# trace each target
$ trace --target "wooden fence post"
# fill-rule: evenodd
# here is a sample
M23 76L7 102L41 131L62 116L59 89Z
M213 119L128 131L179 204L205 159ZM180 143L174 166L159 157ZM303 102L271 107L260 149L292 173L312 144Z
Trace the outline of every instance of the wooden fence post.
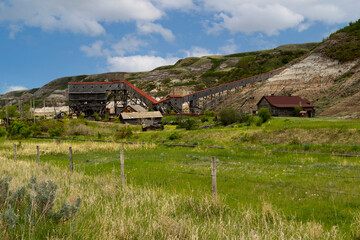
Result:
M18 145L14 144L14 157L15 163L17 160L17 146Z
M121 172L121 180L122 186L125 186L125 180L124 165L124 151L122 148L120 151L120 156Z
M39 146L36 146L37 152L37 161L39 167L40 165L40 155Z
M70 166L69 165L70 172L73 172L73 160L72 151L72 147L69 147L69 152Z
M213 157L211 157L211 170L212 186L212 194L213 200L216 205L217 201L217 191L216 174L216 159L213 155Z

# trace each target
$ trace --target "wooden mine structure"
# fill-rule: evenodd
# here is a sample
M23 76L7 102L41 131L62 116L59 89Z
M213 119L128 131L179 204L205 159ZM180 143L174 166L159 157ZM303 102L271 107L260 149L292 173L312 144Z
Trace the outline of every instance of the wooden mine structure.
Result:
M87 116L91 116L95 112L102 116L106 115L106 106L112 102L114 103L115 114L120 114L121 109L131 104L140 105L146 108L150 108L165 113L171 110L177 113L183 113L183 104L187 103L191 113L198 113L205 109L213 109L220 100L225 98L227 94L241 87L258 82L264 81L271 77L279 73L286 68L281 68L273 71L221 85L189 94L184 96L176 95L169 95L162 100L158 101L143 91L127 81L122 81L114 80L110 82L68 82L69 96L69 107L70 113L74 113L78 114L83 113Z

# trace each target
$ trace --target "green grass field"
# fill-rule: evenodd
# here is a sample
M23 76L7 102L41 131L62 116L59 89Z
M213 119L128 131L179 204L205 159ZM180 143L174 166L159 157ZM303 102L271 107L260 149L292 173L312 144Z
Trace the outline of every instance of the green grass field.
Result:
M249 238L272 239L288 238L323 239L352 239L360 236L359 220L360 216L360 157L344 157L342 153L358 154L358 143L360 120L278 118L272 120L261 127L246 127L242 126L220 127L190 131L175 129L171 126L162 131L138 132L128 140L139 144L128 144L43 140L0 140L0 154L2 162L1 176L8 175L24 180L32 171L46 179L56 178L61 190L60 199L74 198L79 194L84 203L76 221L85 221L74 228L76 233L69 230L65 224L54 233L53 238L65 238L72 234L73 239L130 238L156 239L161 238L196 238L205 239L232 238ZM211 176L210 159L213 155L217 160L217 178L218 204L213 204L211 196ZM121 190L119 152L122 147L125 153L125 171L127 191ZM75 175L69 175L69 162L68 149L70 145L73 149ZM195 147L170 147L160 143L172 143L195 144ZM36 145L40 145L41 167L36 167ZM18 161L13 163L13 150L15 142L18 146ZM175 140L169 140L168 136L177 131L181 137ZM90 221L100 221L102 215L106 223L96 226ZM109 208L121 215L120 219L107 212ZM236 222L250 224L246 227L239 227ZM136 219L139 225L131 225L131 219ZM251 221L244 223L246 212ZM32 166L29 170L22 169L23 165ZM138 211L135 206L140 201L142 203ZM120 230L115 228L114 222L118 222ZM85 224L91 225L93 229L86 229ZM10 162L14 169L7 169ZM212 148L213 144L224 148ZM316 139L319 134L325 139ZM118 203L126 199L127 203ZM273 134L278 140L271 138ZM21 175L18 171L27 173ZM164 210L164 205L170 208Z

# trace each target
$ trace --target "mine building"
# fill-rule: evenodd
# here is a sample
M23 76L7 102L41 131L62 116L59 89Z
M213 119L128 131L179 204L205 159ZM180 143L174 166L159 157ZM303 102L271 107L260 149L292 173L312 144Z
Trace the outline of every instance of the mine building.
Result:
M162 122L162 117L163 117L160 111L151 111L149 112L124 112L120 114L120 119L125 123L135 125L145 125L147 126L161 124Z
M161 100L156 100L148 94L127 81L115 80L104 82L68 82L68 89L69 111L70 115L76 114L78 116L83 113L86 117L92 117L95 112L103 118L107 114L119 115L124 108L129 105L139 105L147 109L151 109L159 111L163 113L184 113L183 106L188 106L190 113L198 113L208 109L213 109L218 103L223 101L228 95L247 85L264 81L282 72L286 68L280 68L269 72L242 79L228 83L191 93L184 96L176 95L169 95ZM113 113L109 109L114 109Z
M137 112L147 112L148 110L143 107L139 105L129 105L127 106L120 111L121 113L125 113L126 111L126 113Z
M302 111L301 113L302 117L315 117L315 112L314 107L309 100L302 98L298 96L276 96L272 95L270 96L263 96L257 104L258 111L261 108L268 108L270 113L272 116L287 117L292 117L296 116L294 107L302 107Z

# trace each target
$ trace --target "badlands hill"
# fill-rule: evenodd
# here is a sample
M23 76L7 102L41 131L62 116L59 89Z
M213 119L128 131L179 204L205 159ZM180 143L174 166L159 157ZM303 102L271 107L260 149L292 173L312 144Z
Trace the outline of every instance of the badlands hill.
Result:
M263 95L269 95L273 94L278 95L298 95L308 99L315 105L318 116L325 116L355 118L360 118L360 20L340 30L333 34L321 44L309 53L294 61L281 73L269 79L265 82L250 86L235 94L217 107L219 109L225 107L233 107L246 112L250 110L255 110L256 104Z

